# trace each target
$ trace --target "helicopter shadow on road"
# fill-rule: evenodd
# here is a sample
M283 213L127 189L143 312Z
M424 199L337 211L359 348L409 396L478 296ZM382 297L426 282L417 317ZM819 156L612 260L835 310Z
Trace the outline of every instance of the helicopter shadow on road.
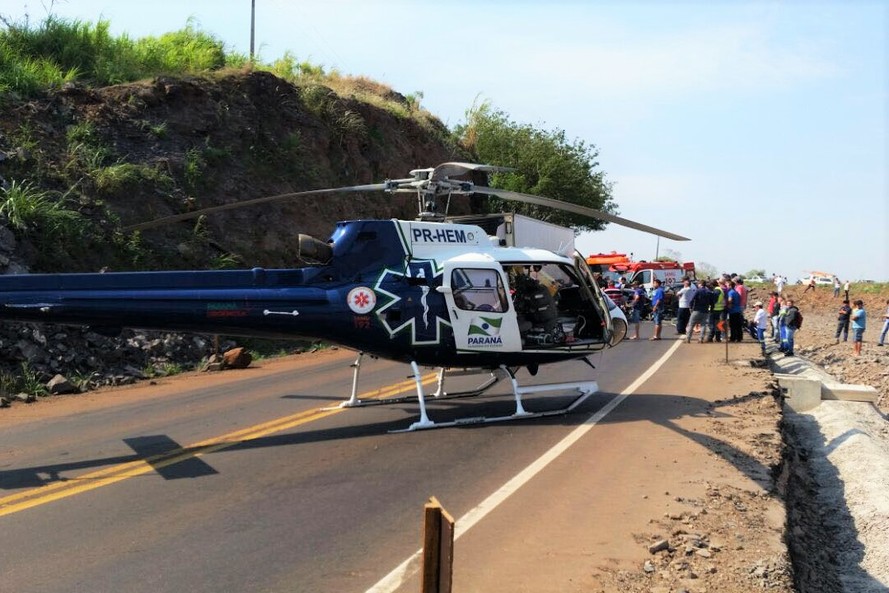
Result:
M123 438L134 453L12 469L0 470L0 491L41 487L58 482L77 481L81 472L140 462L148 463L157 474L168 480L208 476L219 473L212 465L212 454L206 446L183 446L166 434ZM341 425L329 428L283 432L261 437L233 441L215 450L242 451L323 442L386 436L393 439L430 432L428 430L404 434L387 434L405 429L418 419L418 407L415 400L346 410L340 416L346 420ZM429 415L435 422L446 422L459 418L509 415L514 408L514 397L510 394L493 394L476 397L441 400L432 398L428 401ZM582 412L528 420L500 422L499 426L529 427L533 425L580 425L586 417ZM571 401L574 396L542 395L523 399L529 411L544 411L558 409ZM315 399L335 402L343 400L317 394L300 394L283 395L283 399ZM470 424L464 426L439 429L446 430L486 429L484 425ZM385 420L379 420L382 410L387 410Z

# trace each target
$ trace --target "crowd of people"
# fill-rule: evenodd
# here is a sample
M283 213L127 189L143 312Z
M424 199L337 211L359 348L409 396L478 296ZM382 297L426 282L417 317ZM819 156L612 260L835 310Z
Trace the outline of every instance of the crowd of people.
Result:
M698 342L741 342L745 332L758 341L765 353L768 340L772 340L785 356L795 356L795 334L802 327L803 316L793 299L782 295L787 282L786 277L773 275L774 290L770 292L768 302L757 301L748 307L748 289L739 275L724 275L715 280L695 280L683 278L681 288L673 288L676 301L676 333L690 343L696 336ZM639 340L641 321L650 306L653 332L649 340L661 340L666 307L664 287L659 279L654 279L650 296L638 281L632 284L632 295L626 305L627 317L633 331L628 340ZM837 344L842 340L847 343L851 332L854 356L860 356L867 319L867 314L862 300L849 301L850 283L840 284L839 279L834 277L834 296L839 297L841 287L845 296L838 311L835 338ZM882 319L883 323L877 346L884 346L889 332L889 299ZM745 315L752 310L752 319L748 321ZM608 288L621 286L610 281Z
M748 290L741 277L726 275L716 280L699 280L683 279L681 288L674 292L677 301L676 318L676 334L685 336L688 343L697 331L701 342L741 342L745 331L756 337L759 331L745 320L745 311L748 306ZM655 279L650 299L651 312L654 330L651 340L661 340L666 299L661 280ZM633 328L633 335L628 339L639 340L642 311L646 303L645 291L638 283L634 283L632 297L628 305L629 321ZM755 316L752 323L761 323ZM763 334L768 326L762 325ZM755 303L758 307L762 308L762 303Z

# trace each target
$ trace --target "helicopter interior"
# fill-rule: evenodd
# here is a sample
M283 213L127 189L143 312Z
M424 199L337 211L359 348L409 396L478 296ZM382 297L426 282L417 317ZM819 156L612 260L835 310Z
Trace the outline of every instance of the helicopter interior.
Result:
M461 311L496 314L489 317L482 317L483 323L467 326L468 345L486 345L496 338L508 345L512 337L520 342L522 350L574 348L603 343L603 323L590 294L582 286L582 281L571 266L561 263L505 263L499 268L454 268L450 279L455 307Z

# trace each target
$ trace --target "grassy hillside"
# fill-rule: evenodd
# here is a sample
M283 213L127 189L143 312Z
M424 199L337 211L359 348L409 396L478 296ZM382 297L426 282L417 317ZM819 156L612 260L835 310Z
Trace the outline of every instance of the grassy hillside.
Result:
M107 21L93 24L48 19L36 27L8 23L0 35L0 222L14 234L15 244L0 240L0 259L33 271L294 265L299 232L326 237L336 220L359 217L413 217L413 201L373 195L277 204L223 214L142 234L124 232L121 227L171 214L268 195L403 177L411 169L467 157L445 125L419 106L417 97L406 97L381 84L359 77L346 77L286 56L270 64L250 63L244 56L228 52L220 41L190 25L180 31L137 40L109 35Z

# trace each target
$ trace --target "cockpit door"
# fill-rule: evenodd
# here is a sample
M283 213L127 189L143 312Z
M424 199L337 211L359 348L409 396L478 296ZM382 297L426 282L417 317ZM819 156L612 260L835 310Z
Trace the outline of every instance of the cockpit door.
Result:
M459 351L513 352L522 350L515 311L507 292L503 269L499 264L475 263L456 263L450 262L445 265L443 284L438 290L444 294L458 352Z
M587 286L587 288L591 293L598 307L605 331L607 336L611 336L613 333L612 319L602 290L594 278L584 257L575 251L575 265L582 280Z

